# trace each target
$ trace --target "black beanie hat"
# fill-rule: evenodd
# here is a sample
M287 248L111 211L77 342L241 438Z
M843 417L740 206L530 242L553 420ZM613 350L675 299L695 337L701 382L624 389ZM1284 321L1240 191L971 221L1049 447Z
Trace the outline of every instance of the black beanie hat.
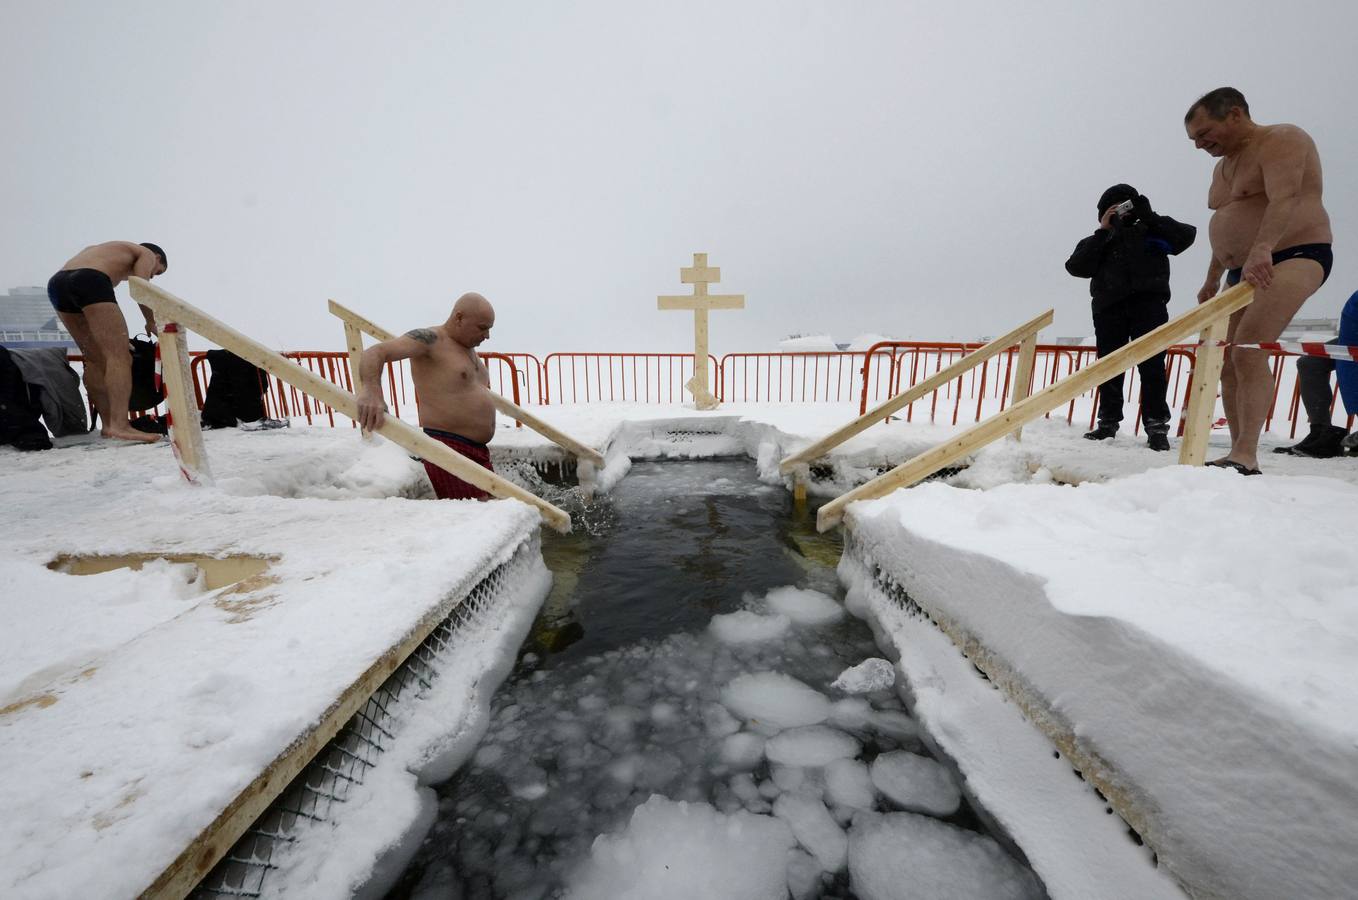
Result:
M1138 191L1128 184L1120 183L1112 186L1105 190L1099 199L1096 214L1099 218L1112 205L1136 198Z

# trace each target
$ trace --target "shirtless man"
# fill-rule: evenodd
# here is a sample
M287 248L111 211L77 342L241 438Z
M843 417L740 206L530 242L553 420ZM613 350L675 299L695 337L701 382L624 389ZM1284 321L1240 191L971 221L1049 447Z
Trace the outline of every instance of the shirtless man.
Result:
M155 244L112 241L87 247L71 259L50 279L47 287L49 299L61 320L76 342L84 358L84 383L102 424L102 437L147 443L157 442L161 436L138 431L128 424L128 402L131 389L131 358L128 328L116 301L114 287L132 275L148 279L167 271L165 252ZM147 331L154 334L155 324L152 311L141 305Z
M493 472L487 445L496 427L496 412L490 395L488 370L473 349L487 339L494 324L494 309L480 293L466 293L456 301L449 319L440 326L413 330L400 337L373 345L363 352L360 363L359 424L366 430L375 430L384 422L386 407L381 395L380 378L385 364L410 358L412 375L419 400L419 421L425 433ZM423 463L439 499L487 499L489 494L455 477L429 462Z
M1322 173L1316 146L1306 131L1290 124L1260 125L1252 121L1244 96L1234 88L1225 87L1209 92L1191 106L1185 117L1186 132L1196 146L1219 160L1213 173L1207 204L1214 212L1209 226L1212 260L1197 301L1206 302L1218 293L1223 272L1229 287L1243 278L1255 287L1255 300L1230 318L1226 340L1250 343L1275 341L1303 304L1329 276L1332 263L1330 221L1322 203ZM1207 464L1258 475L1257 446L1272 395L1272 381L1265 350L1228 348L1221 380L1223 401L1233 445L1226 456Z

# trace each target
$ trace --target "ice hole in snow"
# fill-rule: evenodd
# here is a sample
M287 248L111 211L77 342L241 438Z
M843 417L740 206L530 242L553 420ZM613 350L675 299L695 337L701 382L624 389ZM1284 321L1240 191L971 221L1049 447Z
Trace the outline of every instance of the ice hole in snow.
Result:
M794 546L764 522L727 522L730 554L721 564L694 564L692 535L673 523L684 520L709 543L714 506L705 508L700 489L717 480L688 468L692 493L639 466L657 494L631 501L650 519L663 503L670 530L662 537L611 550L630 567L598 589L618 590L617 617L655 630L644 637L523 657L520 672L493 700L482 748L453 780L438 788L439 814L396 896L422 900L450 896L662 898L843 897L859 893L849 870L855 815L899 808L874 782L869 767L880 755L920 746L919 731L880 666L860 665L881 654L866 624L851 618L829 592L837 589L834 569L799 556L792 569L809 584L752 590L745 584L716 601L712 589L689 580L685 587L706 614L690 615L655 585L684 578L663 555L674 547L686 572L748 574ZM720 486L722 496L754 504L783 502L732 480ZM863 672L862 692L831 701L830 684L848 671ZM967 862L966 854L949 851L916 864L945 867ZM980 829L982 821L953 802L950 823ZM643 526L629 526L625 497L618 499L620 528L632 538ZM645 585L644 592L626 593L628 578Z

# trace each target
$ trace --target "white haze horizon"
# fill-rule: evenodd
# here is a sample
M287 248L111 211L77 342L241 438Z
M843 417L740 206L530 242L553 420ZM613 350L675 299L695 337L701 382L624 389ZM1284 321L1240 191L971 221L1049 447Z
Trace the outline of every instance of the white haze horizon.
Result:
M1358 74L1350 46L1358 10L1305 0L1281 15L1276 4L1214 2L1107 8L1052 2L934 6L894 3L550 3L266 4L76 3L12 4L0 14L0 127L7 139L0 286L40 285L81 246L107 239L157 242L171 262L159 285L278 349L341 349L341 331L324 306L333 297L396 332L442 321L456 296L475 289L495 303L498 319L486 351L692 351L691 314L657 311L656 296L688 292L677 273L702 251L724 276L712 292L745 294L746 309L711 314L711 351L772 351L790 334L960 340L1001 333L1050 306L1057 318L1043 339L1092 334L1086 284L1063 271L1071 248L1095 227L1095 200L1110 183L1131 182L1162 212L1199 227L1199 241L1173 263L1171 313L1188 309L1208 267L1206 189L1213 162L1184 136L1182 114L1201 93L1227 83L1244 91L1257 121L1298 123L1318 142L1337 249L1333 276L1300 315L1332 318L1358 285L1353 122L1345 102Z

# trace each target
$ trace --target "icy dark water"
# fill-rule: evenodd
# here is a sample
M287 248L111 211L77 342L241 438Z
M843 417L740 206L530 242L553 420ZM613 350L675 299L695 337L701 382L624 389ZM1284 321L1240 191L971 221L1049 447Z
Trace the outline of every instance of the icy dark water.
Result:
M783 793L822 795L843 828L853 813L827 785L823 769L741 760L742 735L761 745L779 730L735 721L722 701L733 680L769 671L792 677L833 699L846 697L829 685L847 668L880 654L866 625L846 614L833 621L814 621L798 608L799 597L833 607L828 598L786 590L789 586L819 592L839 603L842 596L834 571L841 549L838 537L814 532L815 505L797 510L785 489L759 484L748 459L637 463L613 493L589 511L587 526L566 537L543 532L543 554L556 582L515 670L493 701L489 729L472 760L441 787L438 819L399 883L387 896L392 900L534 899L565 896L597 835L622 831L636 809L655 793L671 800L707 803L724 813L768 814ZM871 717L898 722L906 719L895 692L886 688L843 700L831 720L861 743L860 764L892 751L925 752L908 728L865 725ZM812 883L800 896L855 898L847 871L818 875L810 865ZM747 610L728 620L738 635L753 621L783 628L774 640L736 640L709 627L714 616ZM966 801L938 819L972 832L982 829ZM879 797L877 810L896 808Z

